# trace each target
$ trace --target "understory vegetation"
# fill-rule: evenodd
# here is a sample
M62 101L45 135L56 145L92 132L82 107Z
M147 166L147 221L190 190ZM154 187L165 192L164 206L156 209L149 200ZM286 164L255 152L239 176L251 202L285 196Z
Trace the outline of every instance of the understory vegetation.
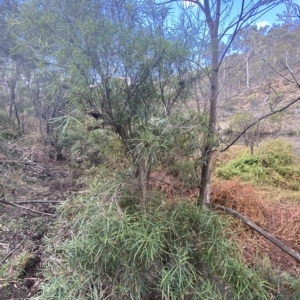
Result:
M293 190L300 190L300 167L298 163L291 144L281 139L271 139L262 142L253 155L247 150L241 151L236 158L218 167L216 171L217 176L227 180L233 178L240 178L245 181L248 181L262 185L268 185L280 187Z
M111 180L105 180L100 176L91 182L88 191L61 205L61 217L57 225L59 240L51 238L48 243L48 251L52 253L47 264L46 279L42 294L35 299L230 299L268 299L272 290L270 285L253 270L248 268L242 260L236 247L224 232L225 221L213 212L197 207L192 203L182 200L173 205L168 205L162 194L153 194L146 213L137 201L128 201L128 197L135 197L126 193L126 187Z

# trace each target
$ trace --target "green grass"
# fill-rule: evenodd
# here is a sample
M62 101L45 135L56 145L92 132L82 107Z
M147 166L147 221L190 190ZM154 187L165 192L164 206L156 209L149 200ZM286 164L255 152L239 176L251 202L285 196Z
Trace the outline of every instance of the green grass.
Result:
M268 140L264 142L259 146L254 155L252 155L248 152L242 151L238 157L217 168L216 172L217 176L228 180L235 177L238 177L244 180L263 185L269 185L294 190L300 190L300 168L293 151L292 145L282 140L278 139L276 140Z
M6 112L0 109L0 143L4 140L10 140L19 136L17 126L14 121L11 120Z
M272 285L277 292L272 299L281 300L285 300L287 299L292 300L296 300L300 299L300 277L296 275L292 275L279 269L274 269L271 264L270 260L266 257L265 256L263 260L260 258L255 262L254 260L254 268L260 275L263 278Z
M26 251L16 256L12 259L11 260L6 262L2 265L0 267L0 278L7 280L12 280L16 281L23 275L23 271L26 266L28 262L32 257L32 254ZM7 283L4 284L8 284L8 281Z

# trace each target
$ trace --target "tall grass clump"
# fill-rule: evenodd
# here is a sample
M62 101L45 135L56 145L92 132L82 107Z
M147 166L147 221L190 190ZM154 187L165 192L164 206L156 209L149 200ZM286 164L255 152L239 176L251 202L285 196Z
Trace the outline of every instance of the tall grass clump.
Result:
M300 190L300 168L295 155L291 144L281 139L276 139L274 140L269 140L265 141L257 148L256 152L253 156L248 152L242 151L240 155L234 159L218 167L216 171L216 175L226 180L238 177L246 181L249 181L258 184L263 184L296 190Z
M125 197L134 197L126 191L126 187L115 182L99 178L92 182L88 191L64 203L61 209L62 216L57 225L58 230L48 242L50 257L45 270L45 279L41 293L36 299L94 299L231 299L270 299L265 282L242 262L235 247L223 233L223 221L214 213L197 207L190 203L182 202L172 206L160 205L162 199L149 200L149 209L140 209L138 201L126 201L136 208L119 206Z

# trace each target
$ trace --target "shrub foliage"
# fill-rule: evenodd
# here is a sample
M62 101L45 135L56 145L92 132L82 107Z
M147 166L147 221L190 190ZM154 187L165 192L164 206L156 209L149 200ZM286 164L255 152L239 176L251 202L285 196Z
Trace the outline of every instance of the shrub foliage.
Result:
M256 273L244 265L236 249L225 236L223 230L223 222L215 213L196 207L191 203L182 202L172 206L156 204L163 200L156 198L146 211L142 210L137 203L133 201L135 208L121 210L118 203L125 197L129 197L128 192L123 195L124 186L101 180L96 180L90 186L89 192L65 203L62 209L62 218L58 225L61 232L59 236L56 235L54 245L49 242L49 250L52 254L47 264L45 281L42 293L37 299L269 299L266 284ZM69 239L63 240L67 234Z

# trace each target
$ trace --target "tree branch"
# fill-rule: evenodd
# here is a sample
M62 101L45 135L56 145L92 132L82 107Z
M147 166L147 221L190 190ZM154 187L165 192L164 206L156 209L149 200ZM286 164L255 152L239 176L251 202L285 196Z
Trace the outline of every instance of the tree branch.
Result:
M42 212L32 209L16 204L15 204L12 202L7 201L4 199L2 199L1 198L0 203L12 206L23 209L31 211L35 213L37 213L53 217L55 216L55 214L51 214L43 212Z
M47 201L37 200L34 200L30 201L15 201L12 203L17 204L30 204L34 203L49 204L56 203L60 203L63 201ZM0 201L1 203L1 199Z
M298 98L291 102L285 106L277 110L271 112L259 118L254 122L244 129L234 140L223 149L221 150L212 150L212 152L224 152L230 148L242 135L252 127L262 120L270 116L283 111L285 110L300 100L300 97L298 97Z

